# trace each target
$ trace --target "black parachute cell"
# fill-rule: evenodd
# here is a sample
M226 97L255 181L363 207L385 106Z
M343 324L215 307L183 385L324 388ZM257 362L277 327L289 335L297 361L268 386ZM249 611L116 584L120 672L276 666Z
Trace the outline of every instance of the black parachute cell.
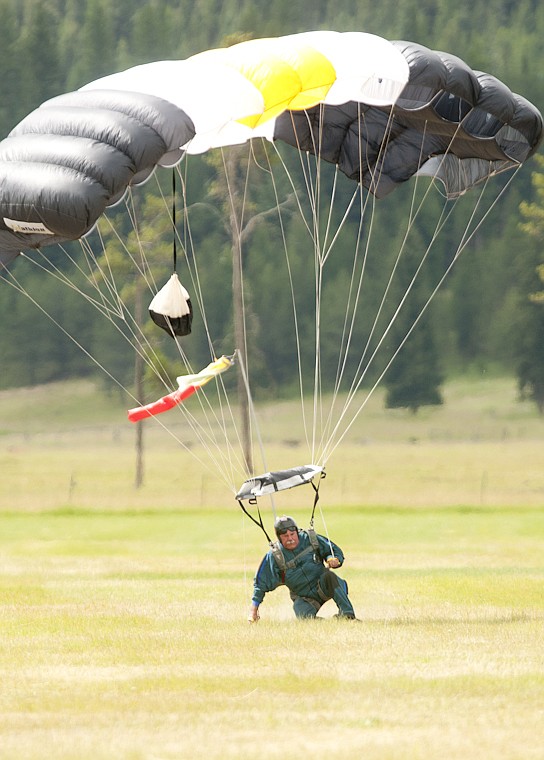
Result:
M68 93L46 102L23 120L0 145L0 263L8 263L23 249L79 238L89 231L106 208L119 201L129 185L144 182L164 156L177 150L194 136L194 126L186 113L168 101L150 95L112 90L95 90Z
M396 41L392 44L405 56L410 72L409 80L393 106L379 106L353 101L339 105L320 104L305 111L287 111L280 115L275 124L274 139L288 143L334 164L351 179L358 181L377 197L382 198L420 171L442 180L449 197L455 197L492 174L517 166L535 152L542 137L542 118L538 110L491 75L472 71L461 59L409 42Z

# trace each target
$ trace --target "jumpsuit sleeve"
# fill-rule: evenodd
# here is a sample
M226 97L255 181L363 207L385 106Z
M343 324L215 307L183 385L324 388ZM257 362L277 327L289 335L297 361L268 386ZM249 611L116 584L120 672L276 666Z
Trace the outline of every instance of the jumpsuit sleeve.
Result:
M320 553L324 560L329 558L334 555L340 562L341 566L344 562L344 555L340 547L333 542L329 539L322 536L323 535L318 535L318 541L320 548Z
M268 552L263 559L254 578L254 587L252 601L254 605L259 606L262 602L266 593L272 591L282 584L281 574L276 562L271 552Z

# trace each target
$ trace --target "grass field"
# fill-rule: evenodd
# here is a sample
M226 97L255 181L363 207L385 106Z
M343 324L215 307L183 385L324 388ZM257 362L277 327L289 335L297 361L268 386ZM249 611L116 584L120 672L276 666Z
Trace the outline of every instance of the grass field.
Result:
M253 573L266 547L264 538L209 475L162 436L149 433L145 487L134 492L132 438L116 400L103 399L88 385L0 393L0 759L5 760L173 760L189 758L297 758L315 754L377 760L544 759L544 560L544 423L529 406L517 404L513 385L501 379L449 386L447 405L416 416L382 411L378 398L362 419L323 483L321 503L331 537L343 547L348 558L342 573L362 624L336 622L330 601L322 610L323 621L297 623L283 588L266 599L258 626L246 623ZM272 458L303 456L292 435L289 404L263 410ZM310 512L296 488L281 503L304 524Z

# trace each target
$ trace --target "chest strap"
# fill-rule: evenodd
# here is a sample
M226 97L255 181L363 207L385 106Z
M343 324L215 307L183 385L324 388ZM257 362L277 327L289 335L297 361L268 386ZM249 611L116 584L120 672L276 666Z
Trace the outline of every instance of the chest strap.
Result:
M319 551L319 546L316 533L312 530L308 532L311 544L289 561L286 560L282 550L280 541L273 542L270 544L272 554L276 563L280 570L282 579L282 583L285 583L285 574L286 570L294 569L299 564L299 560L310 553L314 553L317 555L318 559L322 561Z

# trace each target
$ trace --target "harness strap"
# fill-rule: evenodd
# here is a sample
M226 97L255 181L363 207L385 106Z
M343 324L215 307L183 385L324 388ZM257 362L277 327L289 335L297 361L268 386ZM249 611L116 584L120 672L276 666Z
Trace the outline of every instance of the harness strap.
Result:
M238 502L242 510L257 526L261 528L265 535L270 545L272 545L271 540L264 526L263 519L257 504L257 512L259 517L259 521L246 509L242 501L238 499Z
M309 527L306 532L307 532L309 538L314 551L318 556L322 560L320 553L320 549L317 534L313 527Z
M314 551L312 546L307 547L294 558L288 561L286 559L281 549L280 542L277 541L270 544L272 554L276 563L281 571L282 583L285 583L285 574L287 570L293 569L298 565L301 558Z
M272 554L281 574L281 581L283 585L285 582L285 574L287 566L285 558L279 544L279 540L275 542L271 542L270 545Z
M285 562L286 569L292 569L296 567L299 563L300 559L305 556L309 553L315 552L312 546L308 546L294 558L290 560Z
M295 568L299 563L300 559L310 553L317 553L319 556L319 546L317 542L317 536L316 539L316 545L313 544L307 547L292 559L287 561L281 549L279 540L270 544L272 553L277 564L282 572L286 570Z
M319 498L319 487L322 479L326 478L326 473L322 470L317 486L313 481L310 481L315 494L313 506L310 521L310 528L312 528L314 520L315 512Z

